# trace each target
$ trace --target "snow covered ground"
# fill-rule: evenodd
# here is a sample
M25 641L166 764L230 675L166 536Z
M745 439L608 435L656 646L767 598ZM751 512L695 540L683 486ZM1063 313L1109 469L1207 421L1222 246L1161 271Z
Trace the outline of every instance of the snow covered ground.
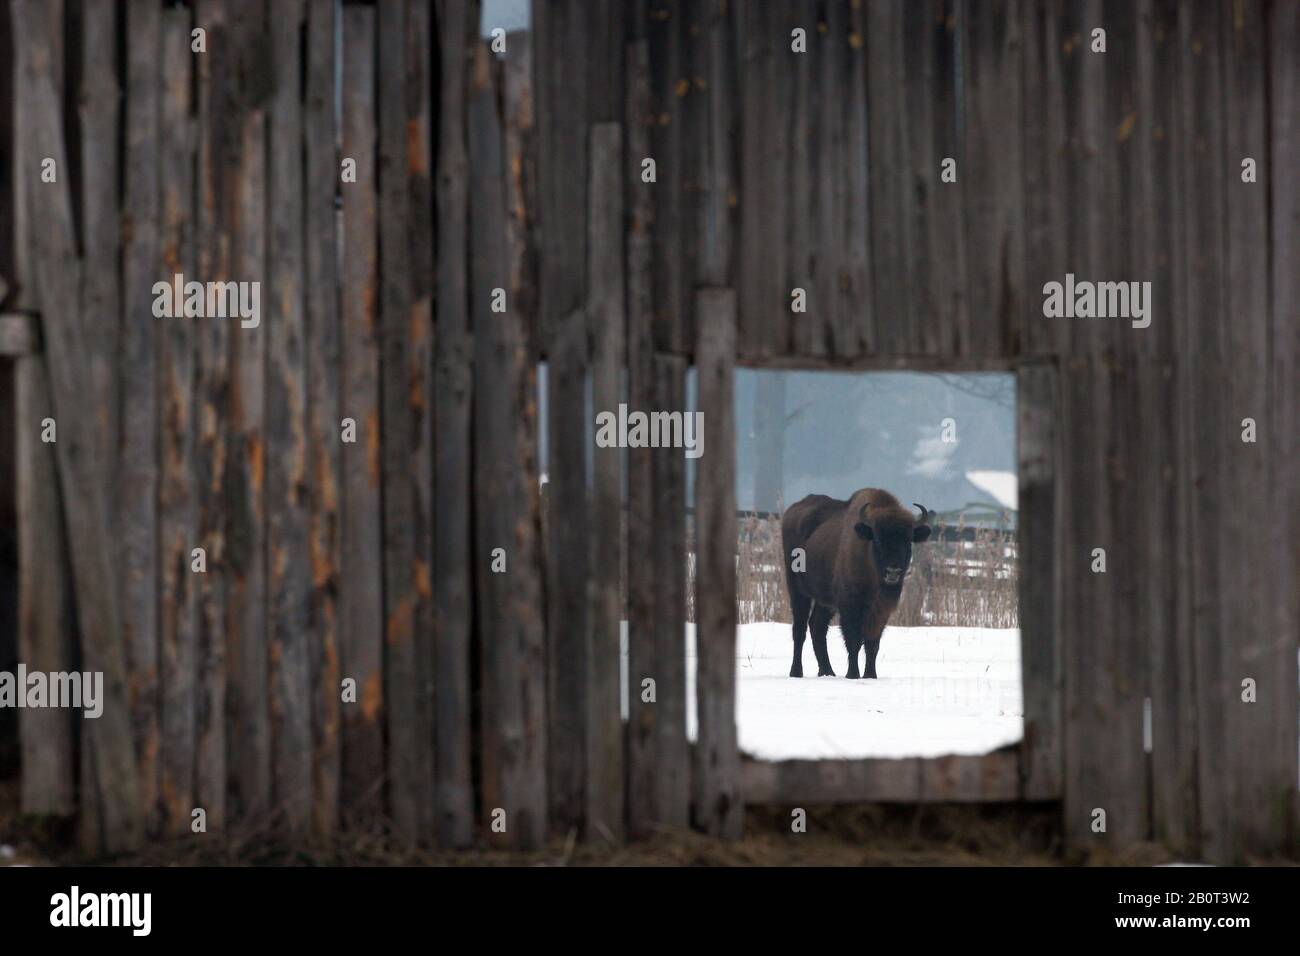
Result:
M741 749L763 759L930 756L984 753L1021 739L1024 730L1018 630L950 627L886 628L877 662L878 680L846 680L847 656L838 626L830 629L827 646L836 676L818 678L810 637L804 648L804 679L788 678L792 648L789 623L741 624L737 644L738 724ZM688 731L695 738L695 625L687 623Z

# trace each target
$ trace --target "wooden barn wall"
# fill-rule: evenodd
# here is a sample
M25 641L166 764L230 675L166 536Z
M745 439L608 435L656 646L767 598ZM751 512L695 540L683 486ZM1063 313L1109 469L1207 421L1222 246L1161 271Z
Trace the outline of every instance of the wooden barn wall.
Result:
M1220 862L1295 848L1297 759L1296 351L1300 292L1300 191L1287 172L1300 154L1300 14L1291 2L917 0L909 3L534 0L531 28L489 55L474 0L197 0L192 4L7 1L12 60L12 237L2 245L0 351L13 357L21 655L51 671L80 662L109 676L105 719L30 717L21 725L25 809L79 816L86 847L113 851L157 834L186 837L201 806L210 833L269 823L299 835L384 817L408 841L534 847L550 835L615 840L678 824L738 835L744 802L787 799L1060 799L1068 841L1093 850L1149 839ZM736 366L1016 368L1019 378L1025 554L1026 743L1016 752L945 760L762 764L737 753L731 594L731 381ZM586 406L684 409L690 364L721 455L698 479L700 739L687 742L684 653L686 477L681 456L586 447ZM262 320L154 318L152 284L177 272L201 281L261 281ZM1043 316L1043 285L1082 279L1151 282L1152 324ZM629 722L618 719L617 629L628 620ZM538 420L536 363L548 362L548 420ZM545 509L538 496L539 430L550 445ZM58 443L39 441L45 416L58 419ZM54 158L55 184L33 173Z

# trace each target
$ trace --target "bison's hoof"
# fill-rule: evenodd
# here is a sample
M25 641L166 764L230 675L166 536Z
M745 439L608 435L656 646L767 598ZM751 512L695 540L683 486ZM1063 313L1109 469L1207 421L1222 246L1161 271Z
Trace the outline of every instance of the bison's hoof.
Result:
M819 669L818 676L835 676L834 671L828 668L826 669Z
M790 678L803 678L802 668L792 668L789 674Z

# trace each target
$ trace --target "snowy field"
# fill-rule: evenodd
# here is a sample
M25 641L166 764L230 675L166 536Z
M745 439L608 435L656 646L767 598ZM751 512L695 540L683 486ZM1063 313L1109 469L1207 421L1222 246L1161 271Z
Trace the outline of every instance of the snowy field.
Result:
M931 756L984 753L1020 740L1024 731L1018 630L951 627L887 628L882 639L875 680L846 680L847 654L838 626L830 628L827 644L835 676L818 678L810 637L804 645L804 679L789 678L792 643L789 623L755 623L740 626L737 646L738 724L741 749L763 759ZM688 731L695 738L695 625L687 623Z

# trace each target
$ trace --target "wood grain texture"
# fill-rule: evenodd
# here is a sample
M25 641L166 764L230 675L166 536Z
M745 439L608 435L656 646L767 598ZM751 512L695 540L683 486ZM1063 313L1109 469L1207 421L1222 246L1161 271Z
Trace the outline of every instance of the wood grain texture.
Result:
M311 565L310 660L313 795L312 828L323 835L334 831L339 817L340 767L340 735L339 594L342 586L340 525L341 469L341 341L338 274L339 240L335 204L341 177L335 116L336 55L335 51L336 9L331 0L312 0L307 9L305 140L305 229L308 437L310 508L308 545Z
M501 124L485 46L475 49L468 115L472 302L475 361L474 391L477 571L482 658L483 808L487 823L504 822L504 831L489 827L495 838L515 848L535 849L547 836L545 635L538 530L535 374L526 349L526 325L521 316L493 309L493 288L502 288L509 271L505 239L504 156Z
M191 550L203 545L198 526L198 489L196 485L196 320L185 315L184 296L174 296L159 341L160 426L159 519L159 618L161 713L160 789L163 833L175 837L188 833L195 804L196 684L199 621L198 614L199 573L192 569ZM196 276L196 248L191 228L194 218L196 128L190 119L193 57L190 51L191 10L176 8L164 12L162 32L163 74L166 79L161 99L160 186L160 274L168 276Z
M699 405L711 452L708 466L699 470L695 488L697 701L698 735L694 751L693 786L694 822L710 834L737 840L744 831L736 709L736 559L735 444L733 364L735 352L736 296L732 289L703 289L697 292L696 313L699 338L696 347Z
M227 736L231 801L244 820L265 822L272 808L272 750L268 671L266 545L267 499L266 495L267 423L265 406L271 288L267 269L268 197L267 110L273 89L266 4L261 0L242 0L230 9L229 27L240 52L239 116L232 136L238 136L238 170L233 187L232 268L242 281L261 281L263 317L256 327L230 330L230 368L226 439L226 464L222 481L227 614L226 647Z
M342 88L342 155L356 162L356 182L342 184L341 359L340 416L354 425L356 441L342 445L342 472L339 655L340 677L355 681L356 699L342 705L340 805L345 821L375 816L381 811L384 767L383 726L383 588L380 438L380 366L378 316L377 160L374 114L375 13L372 8L348 7L343 11Z
M647 834L657 816L654 739L658 712L656 705L642 700L642 680L652 675L654 652L655 576L653 562L635 557L649 555L654 537L653 449L628 448L627 524L628 720L626 735L626 791L628 836ZM626 337L629 408L646 410L653 407L653 331L652 234L654 223L653 185L641 181L641 158L648 154L652 119L647 41L639 39L627 46L625 185L627 192L626 258L627 324Z
M623 541L623 448L594 448L594 481L592 494L589 608L591 631L588 710L590 730L587 757L588 774L584 833L617 842L622 836L624 814L624 733L620 702ZM625 360L625 314L622 126L615 123L593 124L590 135L587 318L592 349L592 405L597 415L606 410L615 414L624 397L622 371Z
M467 60L476 31L478 4L462 0L441 0L438 11L441 58L441 89L437 178L438 209L437 336L434 364L436 527L434 567L435 653L437 836L442 846L467 846L474 834L474 795L472 778L471 697L472 560L471 403L473 363L468 280L468 162L465 126L465 92L467 88Z
M895 759L759 761L747 759L741 763L742 792L747 803L804 806L809 804L891 802L925 803L932 802L980 802L1013 801L1020 798L1018 754L1012 748L983 755Z
M157 524L158 464L157 355L152 286L159 277L159 122L162 87L161 11L156 5L146 4L126 8L127 30L132 39L127 49L123 218L121 350L118 365L121 407L131 409L129 420L124 419L113 477L117 510L114 528L116 560L122 569L121 594L122 632L129 664L132 723L140 776L139 795L147 816L157 803L159 739Z
M84 789L93 791L99 826L83 830L83 837L94 840L86 849L114 852L136 848L143 835L143 819L132 739L115 562L111 554L106 490L94 468L97 440L83 385L90 375L81 344L79 280L81 264L77 258L70 191L67 182L46 184L36 175L25 180L25 201L29 209L42 208L47 213L27 223L33 279L42 316L47 370L57 418L63 423L55 446L60 485L66 505L71 555L84 669L104 673L104 709L86 737L90 760ZM27 37L18 96L23 99L24 131L30 138L32 155L53 158L56 168L67 168L68 158L60 126L56 83L51 71L49 11L15 2L10 9L16 35Z
M268 209L267 256L268 291L265 426L267 641L272 742L272 791L274 808L291 832L304 832L311 821L312 785L310 618L311 579L308 563L309 481L304 248L303 112L299 86L303 64L300 37L305 15L301 0L276 5L269 18L275 82L268 110L267 195L274 198Z

